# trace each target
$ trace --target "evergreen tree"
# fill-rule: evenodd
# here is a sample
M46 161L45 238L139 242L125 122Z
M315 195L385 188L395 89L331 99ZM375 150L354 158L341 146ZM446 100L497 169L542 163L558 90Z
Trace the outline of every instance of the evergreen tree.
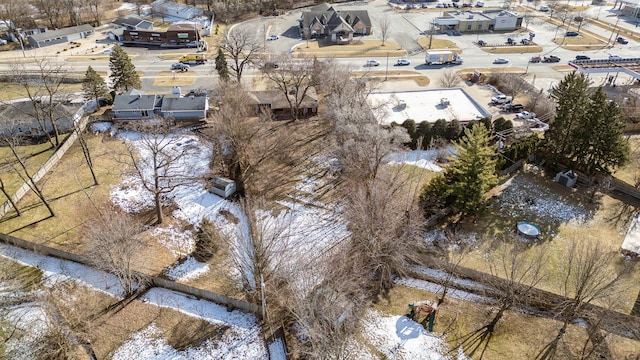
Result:
M432 130L434 139L435 138L446 138L447 128L447 124L446 120L442 119L438 119L433 125Z
M550 154L551 158L556 161L566 157L571 158L577 129L582 126L581 121L586 115L589 109L589 100L588 91L589 81L584 74L578 73L574 71L566 76L553 90L553 94L557 97L558 101L555 119L550 124L550 128L545 137L547 140L547 150Z
M448 123L447 128L446 138L449 140L456 140L459 138L462 131L462 127L460 123L457 119L453 119L452 121Z
M215 68L218 73L218 74L223 81L225 81L229 80L229 74L227 61L223 51L219 47L217 56L215 59Z
M430 123L426 121L422 121L418 126L417 131L416 129L418 139L421 139L420 149L426 149L430 147L433 135L432 127Z
M139 76L136 71L135 67L126 53L120 46L115 45L109 59L109 65L111 72L110 78L113 85L113 89L117 92L124 92L134 88L140 88L141 85Z
M90 100L95 100L98 108L100 105L99 98L102 97L109 99L111 98L107 85L103 78L89 65L82 84L82 87L85 99Z
M404 127L409 135L411 139L411 142L407 144L406 145L415 150L416 149L417 139L417 130L415 121L412 119L407 119L402 123L402 127Z
M470 129L465 129L464 135L459 143L454 143L457 153L451 167L447 168L448 177L454 180L450 184L454 208L465 214L475 214L485 208L486 202L484 197L485 193L498 184L499 179L496 173L497 150L495 146L491 145L491 137L484 124L479 124Z
M423 190L420 197L422 206L428 214L434 212L434 208L451 207L464 214L475 214L482 211L486 207L485 193L498 184L499 178L496 173L497 155L497 148L491 144L491 137L484 124L478 123L470 129L465 129L463 138L454 144L458 154L450 160L454 163L446 169L443 174L431 181Z
M623 165L628 160L629 154L628 142L623 138L624 122L620 114L619 106L614 101L609 101L602 87L598 87L590 96L589 110L583 120L580 127L576 129L575 144L575 161L578 167L589 175L593 175L599 172L610 173L613 168Z
M513 124L511 120L507 120L503 117L499 117L501 118L496 119L493 124L494 130L497 132L508 130L513 128Z

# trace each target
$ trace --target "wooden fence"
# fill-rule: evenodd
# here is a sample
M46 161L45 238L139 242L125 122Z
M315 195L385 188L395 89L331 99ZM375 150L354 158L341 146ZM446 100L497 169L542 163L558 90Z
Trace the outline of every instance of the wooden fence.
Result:
M261 307L241 300L230 298L226 296L209 291L197 288L155 276L150 276L143 274L138 274L147 279L154 286L160 287L186 294L195 296L199 298L208 300L218 304L224 305L230 308L234 308L249 312L254 314L260 318L261 316ZM12 245L40 254L74 262L90 267L94 267L93 263L86 257L76 254L44 245L35 243L9 235L0 233L0 241Z
M76 128L71 135L67 137L59 147L45 163L41 166L39 170L32 175L33 181L37 182L43 178L58 162L78 138L79 134L85 130L88 122L88 116L85 116L85 113L90 113L92 102L88 102L76 112L73 118ZM31 189L31 184L27 180L11 197L13 203L17 204ZM0 206L0 218L7 214L12 208L11 202L7 201Z

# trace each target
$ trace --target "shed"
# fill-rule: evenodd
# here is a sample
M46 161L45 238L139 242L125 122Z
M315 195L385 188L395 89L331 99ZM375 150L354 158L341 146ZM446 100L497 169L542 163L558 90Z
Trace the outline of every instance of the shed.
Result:
M554 179L554 181L558 183L567 187L573 187L578 179L578 175L573 172L573 170L565 170L565 171L557 173Z
M28 36L27 39L31 47L36 48L68 42L88 37L94 33L94 28L88 24L75 26L52 31L48 31Z
M224 177L214 177L211 181L211 192L215 194L224 198L227 198L234 194L236 190L236 186L235 181Z

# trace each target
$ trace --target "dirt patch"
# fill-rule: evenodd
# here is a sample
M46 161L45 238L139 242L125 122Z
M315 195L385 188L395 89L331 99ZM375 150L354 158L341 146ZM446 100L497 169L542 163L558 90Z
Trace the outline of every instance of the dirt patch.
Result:
M444 39L440 39L434 38L431 43L431 47L428 46L430 41L428 36L426 37L422 37L417 40L418 44L424 49L429 49L432 51L445 50L449 50L456 53L461 54L463 51L452 41Z
M525 53L535 53L542 52L543 48L537 45L519 46L514 46L490 47L481 47L480 49L488 53L497 54L520 53L520 54Z

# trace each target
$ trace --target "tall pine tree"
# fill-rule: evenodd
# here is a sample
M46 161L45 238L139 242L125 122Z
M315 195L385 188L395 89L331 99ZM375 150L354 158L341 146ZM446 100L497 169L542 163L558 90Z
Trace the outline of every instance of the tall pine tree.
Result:
M215 68L218 74L223 81L225 81L229 80L229 74L227 61L223 51L219 47L218 52L218 53L215 59Z
M587 113L589 108L589 100L588 91L589 81L584 74L580 73L574 71L566 76L553 90L553 94L558 99L558 103L556 111L556 116L550 124L550 128L545 137L547 140L547 149L554 162L567 157L572 157L576 130L581 126L581 122Z
M113 90L119 93L128 91L129 89L140 88L141 85L139 76L136 71L135 67L126 53L120 46L116 45L114 47L109 60L109 65L111 72L110 78L112 82Z
M85 99L90 100L96 100L96 106L100 107L99 97L102 97L110 99L109 89L106 84L103 78L90 66L89 66L83 80L82 86L83 92Z
M446 169L443 174L433 179L424 189L420 197L421 203L427 214L433 213L436 208L450 207L464 214L477 214L486 208L486 200L484 196L491 188L498 184L499 178L496 173L497 153L497 147L491 144L491 137L485 125L477 122L471 129L465 128L463 138L454 144L458 154L450 160L454 163Z
M545 136L547 150L553 161L562 161L590 175L594 175L599 172L610 173L614 168L622 165L627 161L629 152L628 144L623 137L624 122L617 104L609 100L601 87L594 90L588 88L589 82L585 75L574 72L565 77L553 91L558 100L556 117L550 124L550 129Z
M575 161L578 167L589 175L594 175L599 172L610 173L613 168L621 166L629 159L629 145L623 136L624 120L620 114L619 106L614 101L609 101L602 87L598 87L590 96L589 110L576 132L575 140Z

